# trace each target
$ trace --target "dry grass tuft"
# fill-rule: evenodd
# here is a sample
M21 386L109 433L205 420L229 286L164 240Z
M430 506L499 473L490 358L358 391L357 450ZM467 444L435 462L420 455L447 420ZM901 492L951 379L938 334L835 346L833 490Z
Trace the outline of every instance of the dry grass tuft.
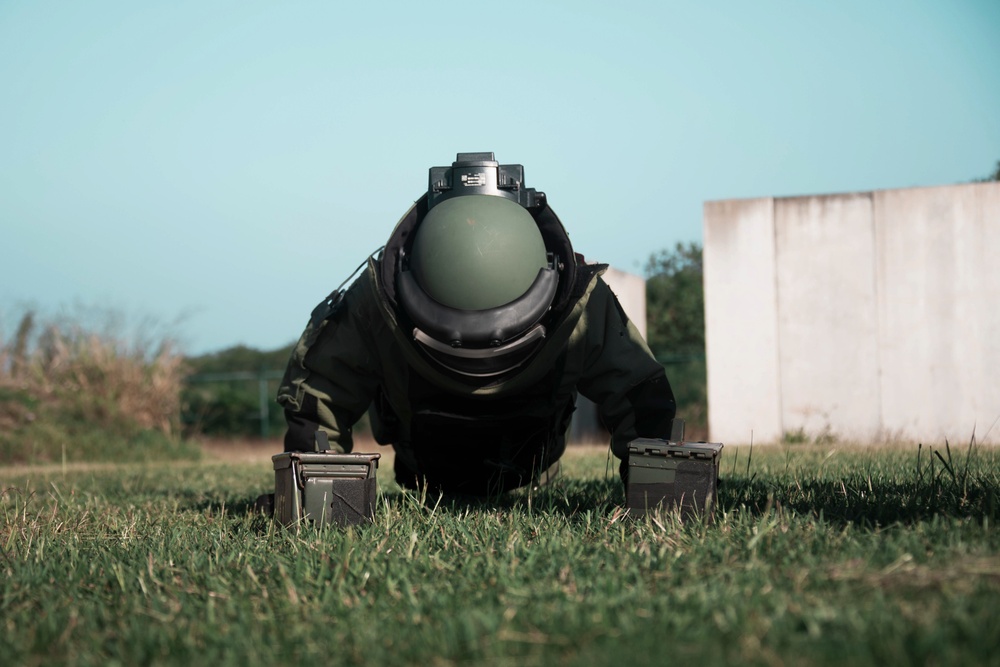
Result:
M97 430L125 438L132 438L142 432L153 432L168 436L178 431L181 386L185 375L184 360L169 340L152 346L106 333L97 333L75 324L48 324L38 327L34 313L28 312L22 318L11 341L0 340L0 433L9 441L5 449L9 459L12 451L33 440L62 439L64 447L76 433Z

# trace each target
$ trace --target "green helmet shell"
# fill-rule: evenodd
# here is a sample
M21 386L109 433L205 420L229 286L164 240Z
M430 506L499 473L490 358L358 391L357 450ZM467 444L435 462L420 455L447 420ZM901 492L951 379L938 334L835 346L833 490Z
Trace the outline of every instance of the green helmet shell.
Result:
M517 203L504 197L488 195L466 195L445 200L430 209L417 228L410 254L410 268L418 284L431 298L448 307L464 310L486 310L510 303L527 292L541 269L547 266L546 249L540 231L530 213Z

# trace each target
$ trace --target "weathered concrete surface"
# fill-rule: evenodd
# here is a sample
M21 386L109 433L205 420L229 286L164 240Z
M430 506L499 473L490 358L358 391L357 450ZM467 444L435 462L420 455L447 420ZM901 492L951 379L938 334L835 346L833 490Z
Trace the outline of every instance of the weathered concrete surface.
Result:
M800 430L811 437L827 433L843 439L871 440L892 437L934 443L967 441L975 427L980 441L1000 442L1000 424L986 435L1000 411L1000 182L826 196L710 202L705 205L705 280L709 413L711 439L728 442L769 441Z
M769 198L738 201L708 202L704 210L705 220L703 252L710 437L715 441L749 442L752 436L760 440L772 440L781 437L779 374L777 340L777 311L774 230L774 200Z
M880 286L878 306L882 379L882 421L886 431L931 441L967 442L974 427L981 438L1000 415L1000 182L950 187L874 192L878 253L877 278ZM989 434L989 440L1000 443L1000 425Z
M878 373L878 350L871 198L865 195L845 195L841 196L780 199L775 201L775 243L777 295L779 396L781 427L785 432L800 429L807 433L821 433L836 423L839 436L864 437L880 429Z

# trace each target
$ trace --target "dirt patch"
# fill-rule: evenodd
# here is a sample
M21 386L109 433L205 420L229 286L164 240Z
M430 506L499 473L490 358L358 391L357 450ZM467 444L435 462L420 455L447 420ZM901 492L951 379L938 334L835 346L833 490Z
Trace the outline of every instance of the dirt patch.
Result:
M235 463L261 463L270 462L272 456L282 452L284 447L282 438L264 439L203 439L199 444L207 459ZM354 452L365 453L381 453L380 467L391 467L394 453L392 447L380 445L370 438L356 438ZM565 457L571 459L576 456L585 456L607 451L607 445L587 443L568 446Z
M258 439L239 438L241 439L203 439L198 444L207 458L237 463L247 463L266 462L270 461L271 457L284 451L284 444L282 438ZM362 453L376 452L385 455L392 453L392 448L379 446L375 441L369 438L356 438L354 451Z

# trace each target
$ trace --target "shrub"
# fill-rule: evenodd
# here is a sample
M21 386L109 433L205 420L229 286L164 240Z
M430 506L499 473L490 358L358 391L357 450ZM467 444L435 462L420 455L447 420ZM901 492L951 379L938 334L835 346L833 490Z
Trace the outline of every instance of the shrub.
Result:
M193 455L194 449L175 438L178 422L180 389L184 373L183 360L167 339L154 346L105 333L94 332L78 324L46 324L38 328L34 312L24 314L11 342L0 341L0 463L64 460L143 460Z

